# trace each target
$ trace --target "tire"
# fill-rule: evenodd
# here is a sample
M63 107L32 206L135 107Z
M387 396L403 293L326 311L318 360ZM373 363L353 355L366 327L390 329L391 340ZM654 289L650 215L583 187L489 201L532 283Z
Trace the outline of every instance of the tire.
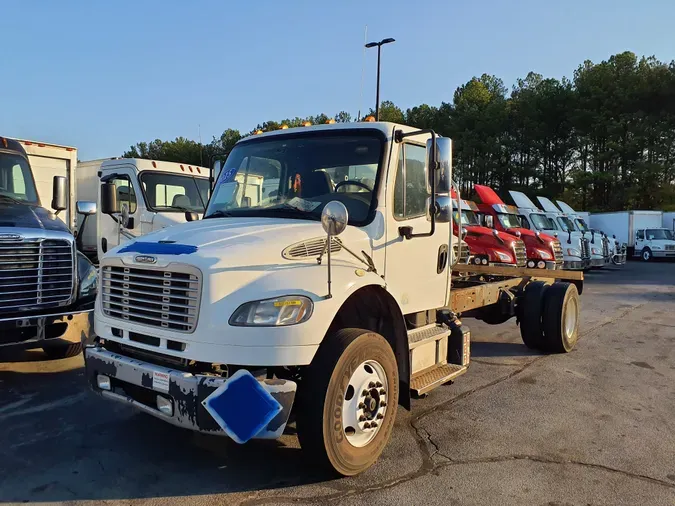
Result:
M77 355L81 353L82 349L82 343L72 343L74 344L69 344L45 347L43 350L47 356L51 359L62 359L72 357Z
M297 430L301 448L318 464L339 475L352 476L359 474L372 465L381 454L389 440L395 420L399 394L399 383L397 362L392 349L388 342L379 334L361 329L342 329L326 337L303 377L298 391ZM381 387L367 390L373 381L368 370L377 372L386 376ZM374 421L377 425L376 430L360 429L366 422L358 421L359 413L370 423ZM351 425L345 426L345 416L354 413L356 430ZM346 406L355 406L358 401L358 411L353 411ZM368 410L360 408L368 402Z
M543 303L544 296L548 288L547 283L540 281L535 281L528 284L525 288L522 302L520 304L521 308L520 313L520 331L523 342L528 348L541 350L544 346L544 331L542 323Z
M572 351L578 340L578 330L580 311L580 298L575 285L564 282L557 282L550 286L544 295L544 301L542 317L544 332L544 350L550 353L566 353Z
M576 286L579 295L581 295L583 293L583 289L584 281L582 280L576 280L571 282Z
M640 257L644 262L648 262L652 260L653 256L651 250L648 248L644 248L641 253Z

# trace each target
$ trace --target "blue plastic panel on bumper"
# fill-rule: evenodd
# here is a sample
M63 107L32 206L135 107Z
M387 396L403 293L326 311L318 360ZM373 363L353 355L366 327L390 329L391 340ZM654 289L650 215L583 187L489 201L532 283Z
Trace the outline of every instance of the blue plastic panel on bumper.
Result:
M201 432L229 436L236 441L242 443L252 438L261 439L276 439L283 434L294 401L297 384L292 381L277 379L256 379L247 371L240 370L228 379L216 376L201 375L173 369L142 361L111 352L102 347L87 347L84 352L87 375L92 388L103 397L132 405L137 408L175 425ZM171 416L158 410L156 402L158 396L170 400L173 407ZM100 390L97 379L99 375L110 377L110 390Z

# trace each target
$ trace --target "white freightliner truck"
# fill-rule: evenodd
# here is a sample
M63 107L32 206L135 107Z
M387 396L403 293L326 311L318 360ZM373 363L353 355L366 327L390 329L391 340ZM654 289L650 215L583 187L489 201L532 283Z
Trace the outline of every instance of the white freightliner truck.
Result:
M557 208L553 202L546 197L538 196L537 198L545 211L551 213L555 218L562 229L566 230L570 229L574 232L580 233L582 240L588 241L588 253L590 257L590 267L595 268L601 268L610 262L609 251L605 251L603 247L603 234L596 234L594 230L582 226L581 222ZM589 238L585 237L588 232Z
M563 268L570 270L584 270L590 267L590 243L573 225L569 219L559 219L558 213L554 213L540 210L523 192L511 190L509 192L520 213L519 217L523 227L555 236L559 239L563 248Z
M201 217L209 197L209 183L210 169L186 164L144 159L115 158L79 162L76 172L78 200L99 201L99 181L113 183L116 188L120 210L119 214L112 216L99 213L93 223L88 223L81 232L81 250L93 258L101 258L106 251L128 240L186 221L186 211L195 213Z
M167 422L201 432L228 436L241 444L252 438L280 438L292 410L301 446L315 461L342 475L356 475L374 463L390 438L398 404L410 409L410 395L422 396L466 372L470 358L470 332L456 317L491 308L506 318L517 315L525 344L549 352L570 352L578 338L580 301L576 285L547 278L583 280L583 273L513 267L449 264L462 256L452 232L451 141L426 131L383 121L287 129L248 137L237 143L220 173L203 219L161 230L111 249L100 261L101 285L95 313L96 344L85 349L86 374L93 389L105 398L132 405ZM276 181L275 195L258 202L245 198L249 176L255 182ZM119 210L113 184L101 184L101 212L115 215ZM452 277L451 272L478 273L479 277Z
M557 204L562 211L570 216L580 231L591 233L591 249L595 242L595 234L601 237L602 252L605 257L605 264L610 262L616 265L622 265L626 263L627 245L619 243L615 236L610 239L607 233L603 230L592 229L589 227L590 219L590 213L586 212L577 212L570 206L561 200L557 200Z

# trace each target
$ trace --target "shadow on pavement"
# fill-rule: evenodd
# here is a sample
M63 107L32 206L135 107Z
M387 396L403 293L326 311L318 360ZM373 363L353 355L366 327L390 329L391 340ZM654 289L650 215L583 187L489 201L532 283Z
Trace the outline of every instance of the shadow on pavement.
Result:
M478 358L521 357L534 357L542 355L535 350L531 350L521 343L499 342L485 342L471 341L471 358Z

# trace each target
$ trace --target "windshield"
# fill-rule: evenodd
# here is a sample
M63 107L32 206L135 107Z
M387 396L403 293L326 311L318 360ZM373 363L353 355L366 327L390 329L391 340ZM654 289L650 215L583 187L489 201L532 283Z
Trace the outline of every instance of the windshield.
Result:
M674 238L673 232L667 229L647 229L646 234L647 240L673 240Z
M557 217L560 227L563 231L568 232L572 231L573 233L576 229L574 223L568 217L562 216Z
M578 228L583 232L589 232L590 230L586 223L585 222L582 218L577 218L576 217L575 222Z
M376 206L374 188L382 152L382 141L376 133L370 132L359 133L345 132L345 134L285 136L246 142L237 145L228 157L219 177L205 217L240 216L273 216L319 220L325 204L335 199L341 202L347 207L350 225L362 225L370 221L371 210Z
M172 174L164 172L152 172L142 171L140 179L149 210L161 212L181 212L188 211L203 213L209 194L209 184L207 178L196 178L188 175Z
M518 216L514 214L498 213L497 215L499 220L501 224L504 228L521 228L521 224Z
M462 214L462 220L461 218L462 225L480 226L480 223L476 214L474 211L462 209ZM454 210L454 220L456 224L458 221L459 212Z
M0 201L3 197L10 200L15 200L32 204L39 204L39 201L32 176L30 167L26 159L22 156L10 153L0 153Z
M534 226L539 230L558 230L554 220L547 216L543 214L530 214L529 216Z

